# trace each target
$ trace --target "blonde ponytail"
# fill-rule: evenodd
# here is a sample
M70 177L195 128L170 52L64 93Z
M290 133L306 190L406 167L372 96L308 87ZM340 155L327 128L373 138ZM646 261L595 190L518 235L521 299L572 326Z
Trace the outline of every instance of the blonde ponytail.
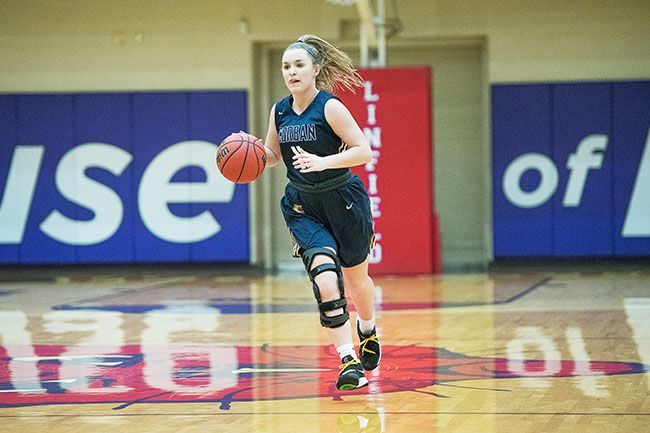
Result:
M320 66L321 69L316 78L316 87L323 90L334 93L345 88L355 93L355 87L361 87L363 84L363 80L356 70L349 56L323 39L314 35L307 34L299 37L297 41L288 46L286 50L297 48L302 48L309 54L314 64Z

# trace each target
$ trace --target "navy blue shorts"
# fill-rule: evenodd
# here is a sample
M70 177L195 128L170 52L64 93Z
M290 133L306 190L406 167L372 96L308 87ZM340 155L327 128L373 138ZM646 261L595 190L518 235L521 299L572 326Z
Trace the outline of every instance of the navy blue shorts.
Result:
M353 175L345 185L325 192L307 192L299 190L289 182L285 188L285 194L281 201L281 209L294 245L293 257L301 257L303 251L313 248L331 247L335 250L343 267L353 267L365 261L375 241L369 197L364 185L357 175Z

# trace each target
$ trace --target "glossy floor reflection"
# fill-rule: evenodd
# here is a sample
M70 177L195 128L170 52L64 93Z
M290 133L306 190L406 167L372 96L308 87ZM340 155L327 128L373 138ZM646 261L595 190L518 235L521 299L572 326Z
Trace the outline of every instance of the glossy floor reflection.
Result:
M121 430L131 432L407 432L557 432L646 431L650 425L649 369L650 361L650 272L501 273L403 277L376 277L379 330L385 352L379 369L368 374L370 386L350 393L334 389L339 361L319 325L310 286L303 275L245 277L210 275L167 277L64 276L46 282L0 282L0 415L5 431L93 432Z

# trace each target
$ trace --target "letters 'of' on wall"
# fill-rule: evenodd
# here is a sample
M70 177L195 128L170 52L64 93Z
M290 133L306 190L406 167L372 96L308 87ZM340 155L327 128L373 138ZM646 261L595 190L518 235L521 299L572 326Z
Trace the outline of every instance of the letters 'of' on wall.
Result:
M495 85L492 89L493 145L494 257L599 257L616 256L639 257L650 255L650 82L628 82L516 85Z

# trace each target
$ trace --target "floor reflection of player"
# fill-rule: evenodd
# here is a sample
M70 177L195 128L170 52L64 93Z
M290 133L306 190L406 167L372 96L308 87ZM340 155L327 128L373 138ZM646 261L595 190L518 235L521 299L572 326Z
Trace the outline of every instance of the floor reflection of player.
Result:
M383 416L375 409L367 407L360 413L351 413L340 415L338 418L338 427L340 433L380 433L384 432L384 424Z

